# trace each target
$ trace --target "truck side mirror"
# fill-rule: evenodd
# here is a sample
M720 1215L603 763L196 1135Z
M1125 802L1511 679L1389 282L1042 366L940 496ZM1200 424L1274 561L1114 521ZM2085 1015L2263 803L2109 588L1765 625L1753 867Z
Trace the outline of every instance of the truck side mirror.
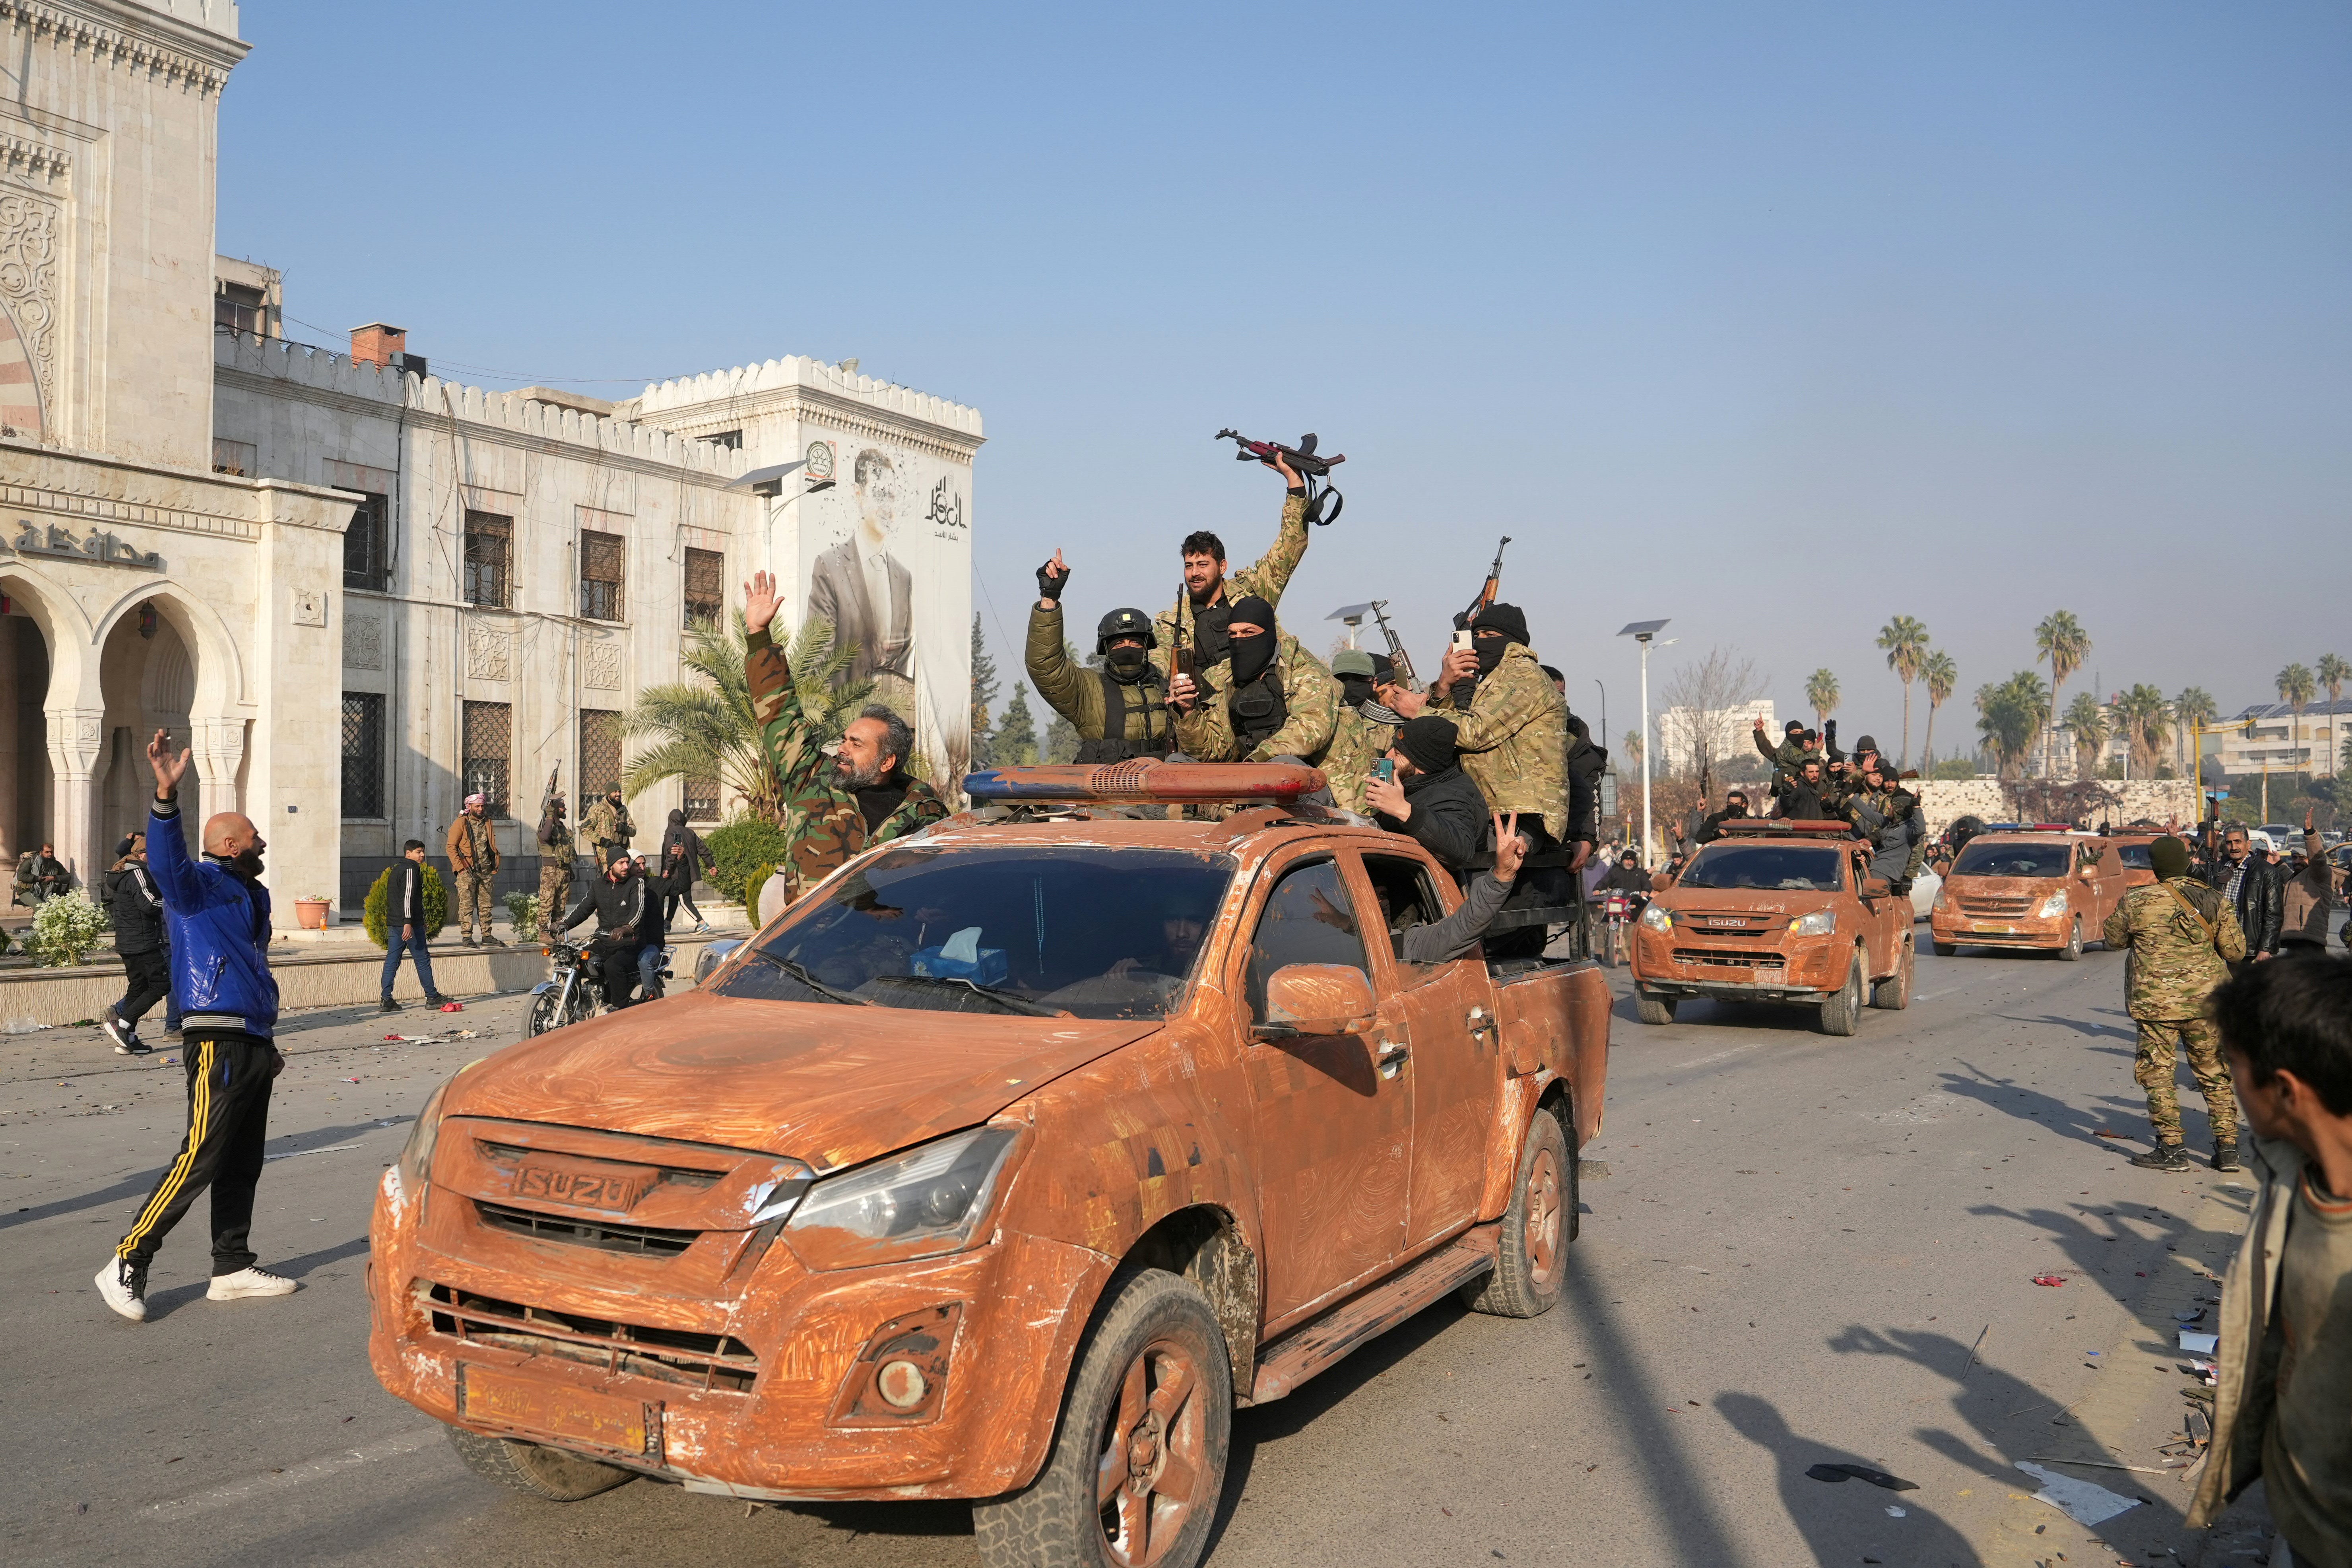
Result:
M1265 1032L1276 1035L1335 1036L1360 1034L1372 1028L1376 1008L1369 980L1363 972L1349 964L1289 964L1275 972L1267 981Z
M1863 893L1865 898L1876 898L1889 896L1891 889L1891 885L1888 879L1875 877L1867 877L1863 883Z

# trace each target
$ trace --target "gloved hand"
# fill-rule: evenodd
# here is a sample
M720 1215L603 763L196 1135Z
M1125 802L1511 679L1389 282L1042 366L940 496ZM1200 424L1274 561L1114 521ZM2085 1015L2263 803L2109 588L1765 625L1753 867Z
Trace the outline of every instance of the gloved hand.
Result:
M1834 745L1836 734L1836 721L1832 718L1823 720L1822 730L1826 747Z
M1061 552L1057 550L1055 557L1038 568L1036 574L1041 599L1058 603L1069 578L1069 571L1062 560Z

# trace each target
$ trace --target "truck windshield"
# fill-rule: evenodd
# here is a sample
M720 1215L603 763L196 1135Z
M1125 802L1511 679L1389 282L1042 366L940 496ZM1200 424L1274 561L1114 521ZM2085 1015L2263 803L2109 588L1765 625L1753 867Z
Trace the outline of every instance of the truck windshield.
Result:
M2074 857L2072 843L2063 840L2033 842L1987 842L1979 838L1967 846L1952 867L1952 876L2056 878L2064 876Z
M1181 995L1234 868L1233 859L1175 850L1094 847L924 847L886 852L786 917L786 922L711 986L718 994L928 1010L1119 1018L1164 1017Z
M1717 844L1705 847L1679 877L1677 887L1690 889L1835 891L1841 887L1840 848L1822 845Z
M2116 847L2120 862L2125 868L2133 869L2152 870L2153 867L2149 844L2126 844Z

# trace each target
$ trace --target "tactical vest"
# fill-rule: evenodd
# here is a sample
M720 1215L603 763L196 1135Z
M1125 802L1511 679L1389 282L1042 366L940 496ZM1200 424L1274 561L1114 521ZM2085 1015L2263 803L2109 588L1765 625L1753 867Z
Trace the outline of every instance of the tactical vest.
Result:
M1287 713L1279 667L1271 663L1257 679L1236 687L1228 698L1228 710L1239 752L1244 755L1281 729L1286 721Z
M1074 760L1080 764L1117 763L1139 757L1167 757L1173 749L1172 731L1166 719L1165 689L1153 671L1134 684L1118 681L1108 669L1097 670L1103 690L1103 735L1081 741ZM1147 739L1139 741L1128 740L1129 693L1138 693L1146 720Z
M1193 644L1198 669L1207 669L1226 657L1230 649L1230 639L1227 629L1232 617L1230 602L1222 599L1217 605L1194 609L1193 617Z

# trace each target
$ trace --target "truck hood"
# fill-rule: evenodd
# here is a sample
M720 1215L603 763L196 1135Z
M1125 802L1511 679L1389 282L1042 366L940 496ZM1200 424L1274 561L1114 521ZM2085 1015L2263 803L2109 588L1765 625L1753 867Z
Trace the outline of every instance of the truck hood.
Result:
M1787 924L1788 919L1837 903L1842 894L1806 890L1685 889L1678 886L1658 893L1654 900L1680 919L1744 918L1759 930Z
M443 1113L493 1117L654 1136L797 1157L822 1172L857 1163L986 1120L1050 1080L1159 1030L1160 1022L974 1015L689 994L628 1009L512 1046L485 1061L453 1085Z
M2066 892L2071 895L2088 892L2087 885L2071 877L2024 877L1969 874L1946 878L1945 887L1954 898L2027 899L2036 907L2053 893Z

